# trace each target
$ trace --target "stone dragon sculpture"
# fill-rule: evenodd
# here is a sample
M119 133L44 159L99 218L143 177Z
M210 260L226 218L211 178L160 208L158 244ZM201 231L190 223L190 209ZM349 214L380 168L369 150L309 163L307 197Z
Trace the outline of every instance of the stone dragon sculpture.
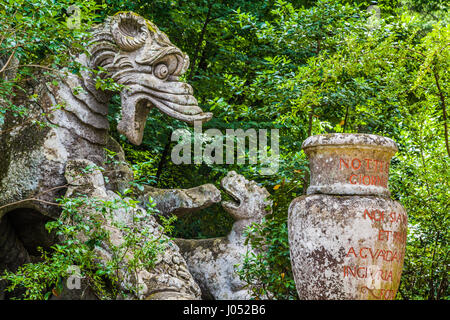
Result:
M272 202L269 198L270 194L265 188L257 185L254 181L250 181L232 170L221 181L221 186L232 199L228 201L222 201L222 208L235 219L232 229L226 237L196 240L186 239L176 239L175 241L178 245L191 273L201 288L204 298L220 300L224 299L243 300L252 298L248 289L236 272L236 265L242 265L244 257L247 251L254 252L250 245L245 245L245 229L253 223L260 223L263 217L271 213Z
M113 93L96 89L94 77L90 71L81 70L79 76L62 70L58 84L42 82L28 84L28 93L18 92L13 102L27 107L33 121L26 121L7 112L4 123L0 124L0 269L14 269L31 259L37 246L47 247L54 241L44 229L46 221L59 217L60 208L54 204L54 200L64 195L69 185L64 175L67 163L72 160L83 159L102 166L106 159L105 148L121 153L120 145L108 136L108 105ZM87 46L89 54L80 54L77 59L83 66L92 69L103 68L105 76L113 79L124 88L120 92L122 107L122 117L118 125L118 131L125 135L130 142L137 145L141 143L149 109L156 108L171 117L190 123L209 120L213 114L203 112L198 106L191 86L178 79L187 70L189 63L188 56L171 43L167 36L151 22L132 12L120 12L92 30L92 36ZM125 166L110 168L115 175L114 183L108 184L104 187L116 192L130 178L131 172ZM185 280L186 288L184 292L186 298L199 298L199 290L192 288L192 276L188 273ZM163 267L161 277L170 273ZM178 265L186 265L183 259ZM40 123L49 124L43 127Z
M171 117L190 123L209 120L213 114L203 112L198 106L191 86L178 80L190 65L188 57L170 42L166 35L151 22L132 12L120 12L94 28L87 47L89 54L80 54L76 59L83 67L78 75L62 70L57 85L49 82L30 82L26 94L18 92L13 102L27 107L30 114L25 120L6 112L4 123L0 123L0 270L14 270L22 264L35 260L39 254L36 247L48 248L57 240L45 230L45 223L60 216L61 208L55 204L55 199L62 197L73 197L79 194L104 200L113 200L117 198L116 190L122 192L133 179L132 171L126 163L123 151L118 143L109 136L108 105L113 93L96 89L94 75L89 70L100 68L105 71L102 76L113 79L124 88L120 91L122 116L117 128L132 143L138 145L142 142L146 120L151 108L156 108ZM222 181L222 188L236 201L224 201L221 206L236 219L230 234L224 238L197 240L175 239L158 258L155 268L139 270L136 280L142 289L138 293L140 299L199 299L203 293L203 297L217 299L246 299L251 297L234 270L234 265L242 263L242 257L248 249L244 244L243 230L253 222L260 222L262 217L270 212L267 191L232 171ZM199 210L221 201L220 191L211 183L193 188L168 190L147 187L137 198L144 206L149 196L154 199L160 212L164 215L174 214L179 216ZM84 290L64 290L59 298L78 299L96 297L91 293L84 297ZM111 221L105 221L105 228L111 229L112 241L119 245L125 236L111 225ZM110 259L108 248L104 244L98 248L98 259ZM131 218L118 209L114 214L124 224ZM159 225L154 218L145 223L158 235ZM105 148L115 152L115 161L108 164ZM87 174L83 169L96 166L106 167L104 172L96 170ZM124 270L121 281L125 286L130 278ZM84 172L85 177L80 181L71 178ZM0 282L0 300L4 292ZM143 210L143 206L137 206L136 211ZM10 72L6 77L14 77Z

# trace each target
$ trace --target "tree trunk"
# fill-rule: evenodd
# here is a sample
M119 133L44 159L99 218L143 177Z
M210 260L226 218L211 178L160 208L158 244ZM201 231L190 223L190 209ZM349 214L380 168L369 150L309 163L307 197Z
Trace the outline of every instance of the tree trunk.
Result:
M201 31L198 42L197 43L196 49L194 53L191 65L191 72L188 79L192 80L196 73L196 65L200 50L201 50L203 41L205 36L208 24L211 21L210 18L211 15L213 2L211 1L210 0L208 7L208 11Z
M172 132L171 130L168 136L168 141L167 141L161 156L161 158L159 162L157 171L156 176L157 183L159 183L161 173L167 160L167 155L168 155L171 143L171 140Z

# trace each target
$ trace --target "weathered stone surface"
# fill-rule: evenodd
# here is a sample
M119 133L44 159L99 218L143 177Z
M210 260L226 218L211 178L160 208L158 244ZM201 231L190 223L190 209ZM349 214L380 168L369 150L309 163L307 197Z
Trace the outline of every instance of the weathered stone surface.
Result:
M244 245L245 238L244 233L245 229L253 223L260 223L263 217L271 212L271 200L267 199L270 195L266 189L257 185L254 181L249 181L232 170L221 182L222 188L236 201L223 201L222 205L225 211L231 214L236 221L227 237L197 240L176 239L190 271L202 290L203 297L207 299L250 299L249 289L243 287L247 284L240 280L236 272L236 265L241 265L246 252L253 250L250 245Z
M107 181L105 185L107 190L118 191L122 193L124 192L124 190L130 187L130 181L133 181L134 177L132 169L126 160L124 152L118 142L111 137L109 137L108 142L106 148L116 154L111 159L107 160L104 166L105 170L103 174Z
M124 190L133 174L126 164L120 147L109 138L107 115L112 92L97 90L94 77L91 73L81 68L81 76L77 77L66 70L61 70L59 85L50 84L49 79L37 73L36 77L43 80L39 83L33 82L21 84L27 92L17 91L13 101L15 105L24 105L30 114L25 120L7 112L4 123L0 123L0 223L4 223L4 228L10 230L12 226L6 226L13 220L7 219L2 222L2 217L14 210L29 209L42 215L42 219L36 221L37 229L27 226L25 230L41 230L42 222L49 218L56 219L60 214L60 209L53 201L65 194L67 186L64 175L67 160L76 159L86 159L100 166L104 165L106 158L105 148L118 152L119 164L106 164L109 179L106 188L110 190ZM94 28L88 47L89 55L82 54L77 59L82 66L92 68L102 67L106 72L102 76L111 77L124 86L121 93L122 101L122 118L117 129L133 143L140 145L148 111L153 106L172 117L189 122L210 120L212 113L203 113L198 106L191 86L178 80L190 65L187 55L183 53L151 22L131 12L121 12ZM22 239L24 224L16 224L21 229L9 234L5 249L16 242L29 243L29 239ZM0 249L0 264L15 256L26 256L22 249L14 253ZM11 79L14 75L14 69L1 77ZM12 59L11 66L18 65L18 61ZM49 124L43 127L37 122ZM24 259L16 259L18 264Z
M270 194L264 187L260 187L255 181L249 181L243 176L231 170L221 181L221 186L229 196L230 195L234 200L224 201L223 200L222 205L225 211L229 213L236 221L233 226L232 231L229 235L236 234L237 238L241 238L245 228L254 222L260 222L263 217L271 212L272 201L269 200Z
M212 184L207 184L188 189L161 189L145 186L144 192L137 199L143 203L147 204L150 196L153 199L157 209L159 210L160 214L167 216L173 214L180 217L188 213L192 213L207 207L213 204L221 201L221 195L219 190Z
M6 70L1 73L0 72L0 77L8 81L13 80L15 77L17 72L17 68L19 64L19 60L14 56L10 57L12 56L6 55L8 56L0 56L0 69L6 68L4 69ZM5 64L9 64L6 67Z
M321 194L358 195L379 195L389 197L388 182L388 176L390 160L397 150L395 142L389 138L368 134L329 134L327 135L319 135L310 137L304 141L302 147L310 160L311 181L307 193L312 194L323 193Z
M187 268L186 263L175 243L168 241L163 251L157 259L156 267L149 269L142 269L137 271L137 282L142 288L139 293L139 299L196 299L200 298L200 289L192 277ZM87 160L81 159L79 160L69 160L67 164L65 175L69 185L66 193L66 197L71 197L82 194L92 198L112 201L118 198L118 195L111 191L106 190L102 174L98 169L86 174L83 169L87 167L91 167L95 164ZM103 227L110 232L110 242L116 246L120 245L126 240L122 230L114 226L111 219L106 218ZM141 207L132 210L137 212L126 212L125 209L119 208L115 210L112 219L125 224L131 224L133 215L138 213L139 210L145 210ZM160 239L168 239L162 232L160 227L154 217L150 216L145 222L145 227L150 227L154 237L160 237ZM105 242L97 248L98 258L104 261L111 259L112 254L111 250L107 244ZM124 290L133 283L128 282L133 278L124 267L120 275Z
M405 210L398 202L380 197L354 196L310 195L294 200L289 209L289 239L293 271L299 296L302 299L393 299L397 291L401 275L405 250L407 219Z
M303 146L310 159L311 177L311 186L308 190L309 195L293 199L289 209L288 225L291 261L298 294L301 299L393 299L399 287L405 251L407 228L407 215L401 204L388 198L389 192L387 188L388 172L390 159L396 150L395 143L390 139L373 135L357 134L332 134L310 137L304 142ZM358 174L363 176L375 175L386 182L380 185L353 184L351 176Z

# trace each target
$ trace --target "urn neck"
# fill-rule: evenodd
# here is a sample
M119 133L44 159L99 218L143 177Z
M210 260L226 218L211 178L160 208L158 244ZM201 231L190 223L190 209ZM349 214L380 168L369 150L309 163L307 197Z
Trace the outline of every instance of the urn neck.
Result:
M307 191L308 194L356 195L369 195L389 197L390 193L388 188L389 168L391 158L398 150L396 143L392 139L372 134L352 134L338 133L312 136L305 140L302 147L309 159L311 176L310 185Z

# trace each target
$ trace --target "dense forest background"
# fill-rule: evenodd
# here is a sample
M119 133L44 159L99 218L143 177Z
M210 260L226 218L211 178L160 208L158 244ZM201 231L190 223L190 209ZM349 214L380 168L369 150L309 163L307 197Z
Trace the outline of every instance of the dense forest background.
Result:
M447 112L450 83L450 39L448 6L445 0L395 0L378 2L379 17L368 11L369 1L291 0L150 0L56 1L46 0L0 0L0 56L8 58L14 53L20 60L18 79L28 77L36 67L54 71L71 65L74 50L83 50L83 38L90 26L119 11L133 11L152 21L169 36L172 42L190 56L190 68L184 77L193 87L201 109L215 113L213 119L203 125L203 129L280 129L280 166L277 175L261 176L258 165L174 165L169 157L172 149L171 133L178 128L192 129L184 123L170 118L154 110L148 119L143 143L139 146L132 145L114 129L120 116L120 98L116 96L110 106L111 133L125 150L127 159L132 165L137 183L164 188L187 188L210 182L219 187L221 178L231 169L267 187L274 201L273 214L261 225L253 227L248 238L256 246L268 248L264 253L248 257L240 270L241 277L250 283L261 284L254 293L254 298L297 299L290 267L286 220L289 202L306 191L309 178L307 160L301 149L302 142L310 135L334 132L372 133L390 137L398 143L399 151L392 161L390 187L393 198L404 204L409 216L409 229L404 269L397 299L449 299L448 279L449 269L449 160L450 154ZM231 228L232 219L217 205L176 221L173 236L188 238L206 238L226 235ZM80 9L81 26L76 29L67 27L67 19L74 12L67 9L74 4ZM6 100L16 82L1 80L0 96ZM27 108L5 104L0 111L0 118L8 109L25 118Z

